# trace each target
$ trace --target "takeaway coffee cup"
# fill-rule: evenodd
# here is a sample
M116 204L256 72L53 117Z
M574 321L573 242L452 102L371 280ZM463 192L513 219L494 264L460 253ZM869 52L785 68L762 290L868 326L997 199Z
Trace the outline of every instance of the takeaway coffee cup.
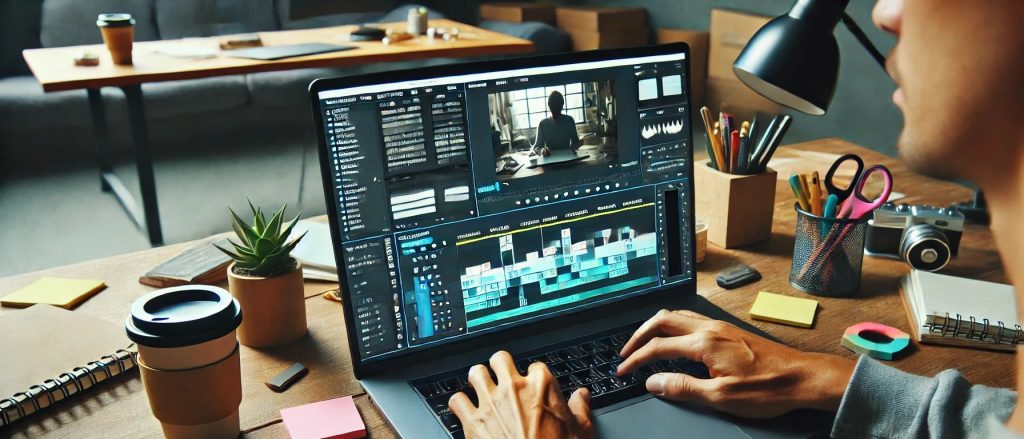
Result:
M128 336L138 346L140 371L152 412L161 423L165 437L170 439L189 438L236 438L240 430L238 411L242 397L239 352L236 330L242 319L241 306L225 289L211 286L190 285L163 289L147 294L134 302L125 326Z
M133 33L135 21L130 14L122 13L111 13L109 14L99 14L96 23L101 32L103 40L107 48L110 52L113 62L119 65L129 65L133 64L132 55L133 37Z

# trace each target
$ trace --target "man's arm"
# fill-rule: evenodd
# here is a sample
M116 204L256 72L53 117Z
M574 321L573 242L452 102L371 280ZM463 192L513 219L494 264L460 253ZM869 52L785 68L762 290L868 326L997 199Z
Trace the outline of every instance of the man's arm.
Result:
M1001 389L971 384L960 374L952 370L943 371L933 379L909 374L861 356L841 402L831 436L838 438L885 437L991 437L1012 412L1016 399L1016 393L1007 389ZM991 422L993 417L1000 422Z
M534 143L530 149L536 154L540 154L542 149L547 145L544 138L544 131L543 127L544 121L543 119L538 125L536 131L536 135Z

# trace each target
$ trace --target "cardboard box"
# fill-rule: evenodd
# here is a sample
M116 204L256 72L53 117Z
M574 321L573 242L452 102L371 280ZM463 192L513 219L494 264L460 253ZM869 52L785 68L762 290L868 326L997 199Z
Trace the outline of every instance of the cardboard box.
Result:
M649 41L649 31L645 28L635 32L613 31L600 32L573 28L562 28L568 34L573 44L573 49L578 51L627 47L640 46L647 45Z
M690 48L690 73L691 103L694 108L699 108L704 105L707 71L707 61L709 42L709 32L672 29L658 29L657 34L657 44L677 42L686 42Z
M756 112L775 113L782 111L782 107L758 94L741 82L733 73L732 65L753 34L769 21L769 17L718 9L712 9L711 14L711 24L709 44L707 81L704 103L714 112L725 111L749 121Z
M647 27L646 20L646 10L642 8L588 7L557 7L556 12L556 19L557 27L564 30L573 29L597 32L614 31L622 31L632 33L636 33L642 30L646 32Z
M708 76L714 78L732 79L737 80L732 70L732 65L753 34L769 21L769 17L748 14L739 12L717 9L712 9L711 13L709 58L708 65Z
M555 5L531 3L488 3L480 5L479 14L481 19L496 20L512 22L519 22L534 21L541 22L553 25L556 23L555 16Z
M708 242L724 248L733 248L760 242L770 238L773 219L777 173L769 167L764 173L752 175L736 175L720 172L708 166L708 159L694 163L696 215L706 220L708 228Z

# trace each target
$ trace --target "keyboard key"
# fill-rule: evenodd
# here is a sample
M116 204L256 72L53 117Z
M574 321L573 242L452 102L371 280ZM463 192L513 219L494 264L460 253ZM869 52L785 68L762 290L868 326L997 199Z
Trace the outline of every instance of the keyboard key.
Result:
M457 417L450 413L446 413L448 414L440 415L440 420L441 422L449 432L453 432L462 430L461 425Z
M587 353L575 346L571 346L564 349L564 353L567 359L575 359L581 357Z
M448 403L451 395L443 395L437 396L427 399L427 403L436 414L440 415L449 412L449 408Z
M453 377L439 382L438 385L445 393L451 393L455 391L460 389L461 387L457 378Z
M551 370L552 374L558 377L566 375L572 372L573 370L567 362L561 362L563 363L558 363L551 366Z
M557 378L558 384L561 390L571 389L575 389L575 385L572 378L571 374L567 374Z
M547 353L548 364L558 363L563 361L566 359L563 353L559 351L555 351Z
M571 374L571 375L575 382L579 385L585 385L593 381L593 378L590 370L589 369L582 371Z
M525 360L519 360L514 362L517 370L523 375L525 376L527 374L529 365L531 364L529 361Z
M573 360L570 360L564 363L568 367L570 368L570 372L576 372L587 368L591 365L576 359Z

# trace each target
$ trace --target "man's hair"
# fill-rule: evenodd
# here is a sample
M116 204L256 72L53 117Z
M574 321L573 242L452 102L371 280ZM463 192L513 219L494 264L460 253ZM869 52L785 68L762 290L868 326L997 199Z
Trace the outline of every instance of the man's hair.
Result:
M547 103L549 108L553 115L557 115L561 114L564 107L564 97L558 90L550 92Z

